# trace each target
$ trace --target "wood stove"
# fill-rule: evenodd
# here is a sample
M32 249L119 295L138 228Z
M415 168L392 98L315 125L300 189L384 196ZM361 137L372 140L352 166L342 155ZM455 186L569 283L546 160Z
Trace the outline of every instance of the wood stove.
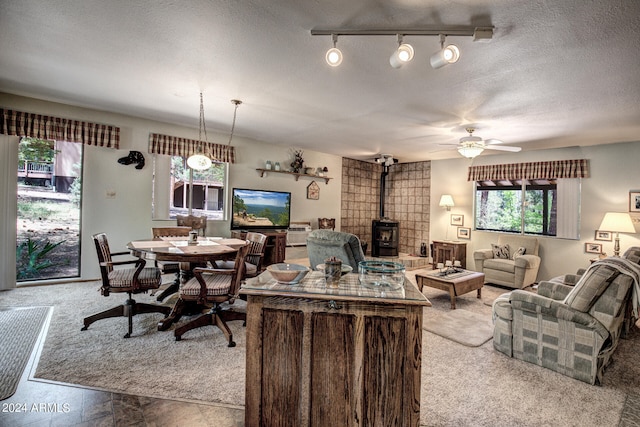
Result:
M385 205L385 189L386 177L389 171L389 167L398 161L384 155L383 170L380 181L380 219L374 219L372 222L372 248L371 255L374 257L386 256L397 257L399 253L398 249L399 243L399 222L385 217L384 209Z
M399 222L384 218L382 219L372 221L372 250L371 254L373 257L388 256L398 256L399 234Z

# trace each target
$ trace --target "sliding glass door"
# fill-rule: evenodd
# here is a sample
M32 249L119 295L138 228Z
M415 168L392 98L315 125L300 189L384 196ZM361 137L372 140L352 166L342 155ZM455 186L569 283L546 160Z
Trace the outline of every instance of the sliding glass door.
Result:
M83 144L61 141L49 141L32 138L21 138L18 154L18 163L16 265L16 280L20 282L51 279L80 277L80 231L82 184L81 186Z

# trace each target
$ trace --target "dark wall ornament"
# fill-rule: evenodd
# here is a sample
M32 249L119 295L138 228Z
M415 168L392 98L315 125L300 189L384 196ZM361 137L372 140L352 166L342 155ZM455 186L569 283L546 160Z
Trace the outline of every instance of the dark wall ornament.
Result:
M128 155L119 159L118 158L118 163L125 165L136 164L135 169L142 169L145 165L145 159L142 153L138 151L130 151Z

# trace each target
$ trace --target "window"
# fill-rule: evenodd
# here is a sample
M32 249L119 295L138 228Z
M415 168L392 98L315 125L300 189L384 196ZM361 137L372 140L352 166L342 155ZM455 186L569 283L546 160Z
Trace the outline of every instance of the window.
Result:
M189 215L190 199L192 200L191 213L197 216L207 216L209 220L228 220L226 205L228 198L227 188L228 176L228 163L213 163L210 169L203 171L193 171L193 177L191 177L191 171L186 164L186 158L181 156L170 156L154 155L153 197L153 219L175 219L177 215Z
M532 181L523 180L515 182L505 181L484 181L476 183L476 203L475 226L478 230L500 231L555 236L557 228L557 186L554 180L538 180Z

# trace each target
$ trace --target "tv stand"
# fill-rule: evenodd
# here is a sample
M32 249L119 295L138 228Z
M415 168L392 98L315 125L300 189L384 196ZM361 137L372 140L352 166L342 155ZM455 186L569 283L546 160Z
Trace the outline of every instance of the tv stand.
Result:
M287 233L276 230L253 230L256 232L263 234L267 236L265 247L265 253L262 266L265 267L272 264L284 262L285 256ZM246 239L247 230L231 230L231 238Z

